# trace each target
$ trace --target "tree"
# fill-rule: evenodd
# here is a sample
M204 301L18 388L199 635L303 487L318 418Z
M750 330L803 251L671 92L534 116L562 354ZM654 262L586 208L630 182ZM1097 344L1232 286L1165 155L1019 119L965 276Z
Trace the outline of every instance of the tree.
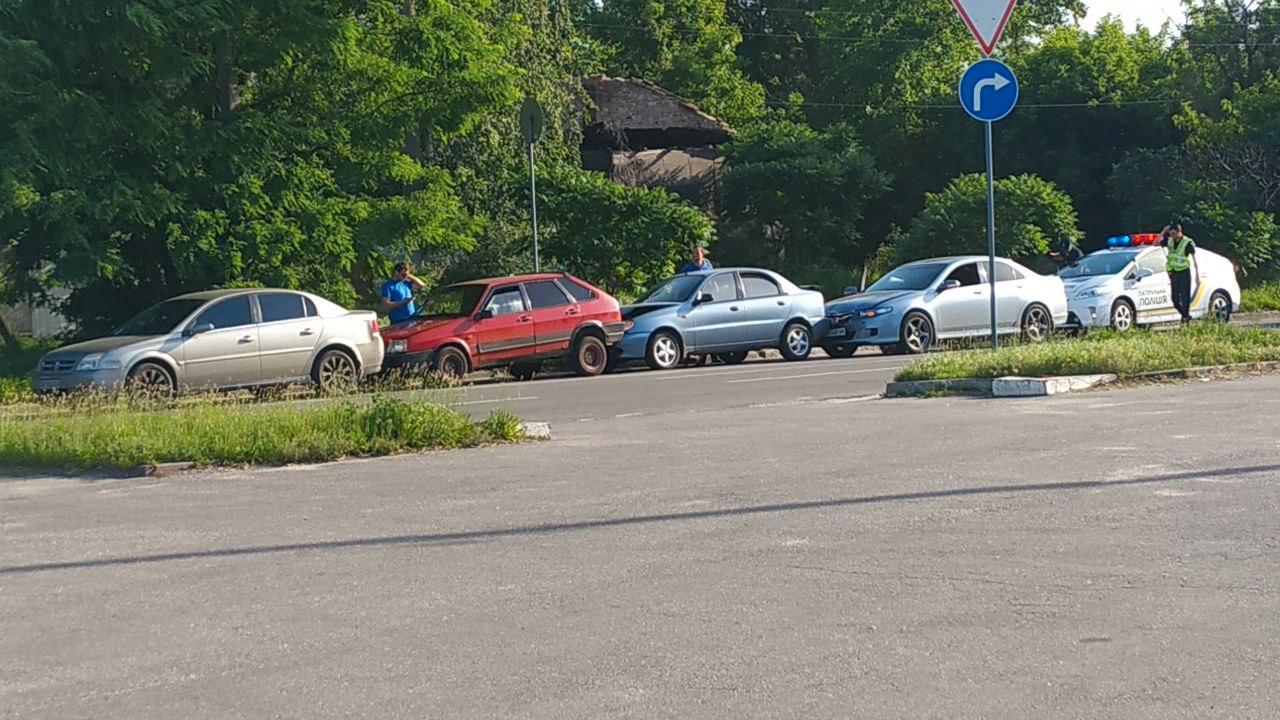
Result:
M545 223L542 245L547 267L556 267L589 280L608 292L626 298L632 298L673 273L676 265L686 257L690 247L709 244L715 236L711 221L697 209L665 190L627 187L611 180L602 174L561 165L544 171L539 186L540 220Z
M875 248L864 246L860 227L866 208L889 190L889 177L877 169L871 154L860 145L850 127L839 125L821 133L799 123L782 120L758 125L741 133L729 150L724 178L718 254L727 263L776 268L797 278L839 283L847 280L849 268L862 262Z
M996 210L996 251L998 255L1019 259L1029 259L1047 253L1052 243L1062 237L1078 237L1077 218L1070 198L1051 183L1031 174L999 179L995 186ZM964 175L954 180L940 193L927 195L924 210L913 220L907 233L895 244L899 263L937 256L972 254L985 254L987 250L987 196L985 175Z

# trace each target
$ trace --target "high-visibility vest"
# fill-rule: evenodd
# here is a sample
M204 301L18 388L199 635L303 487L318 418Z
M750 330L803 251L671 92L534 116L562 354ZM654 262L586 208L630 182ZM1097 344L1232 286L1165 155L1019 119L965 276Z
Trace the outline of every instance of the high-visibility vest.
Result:
M1189 271L1191 266L1189 256L1187 252L1193 241L1184 235L1176 244L1170 243L1166 267L1168 272L1178 272Z

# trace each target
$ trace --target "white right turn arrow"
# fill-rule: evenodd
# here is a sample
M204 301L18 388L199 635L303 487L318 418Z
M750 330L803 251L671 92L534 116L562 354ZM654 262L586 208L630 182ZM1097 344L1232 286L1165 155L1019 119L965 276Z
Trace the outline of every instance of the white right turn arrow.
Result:
M997 72L990 78L979 81L974 87L973 104L975 113L981 113L982 109L982 94L983 90L989 87L997 91L1002 89L1011 84L1011 80Z

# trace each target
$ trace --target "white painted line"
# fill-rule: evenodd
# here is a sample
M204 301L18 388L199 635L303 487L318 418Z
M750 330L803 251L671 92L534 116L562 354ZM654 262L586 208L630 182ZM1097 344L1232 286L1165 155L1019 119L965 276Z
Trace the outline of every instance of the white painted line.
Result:
M475 400L453 403L444 403L447 405L458 405L462 406L467 405L488 404L525 401L540 399L536 396L525 396L523 397L506 398L498 399Z
M867 369L813 373L779 376L760 378L753 378L729 381L725 384L736 384L799 379L815 377L869 373L874 372L884 372L892 368L872 368Z
M770 367L716 372L710 369L700 372L692 372L676 374L666 373L657 375L655 379L659 381L690 379L710 378L781 371L785 366L772 362ZM906 365L897 365L883 366L872 368L863 368L867 371L884 371L900 369ZM791 365L794 369L799 369L796 365Z

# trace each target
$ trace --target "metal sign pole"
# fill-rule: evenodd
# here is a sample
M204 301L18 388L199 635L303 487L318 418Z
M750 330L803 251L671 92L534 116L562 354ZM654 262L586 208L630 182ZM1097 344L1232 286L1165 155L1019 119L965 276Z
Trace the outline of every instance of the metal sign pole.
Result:
M988 270L990 290L991 346L993 350L998 349L996 282L995 248L995 207L993 171L993 122L985 122L986 167L988 214L988 241L989 261Z
M536 177L534 151L534 145L531 141L528 145L528 155L530 178L530 190L532 214L533 270L536 273L540 272L540 264L538 238L538 223L536 189Z

